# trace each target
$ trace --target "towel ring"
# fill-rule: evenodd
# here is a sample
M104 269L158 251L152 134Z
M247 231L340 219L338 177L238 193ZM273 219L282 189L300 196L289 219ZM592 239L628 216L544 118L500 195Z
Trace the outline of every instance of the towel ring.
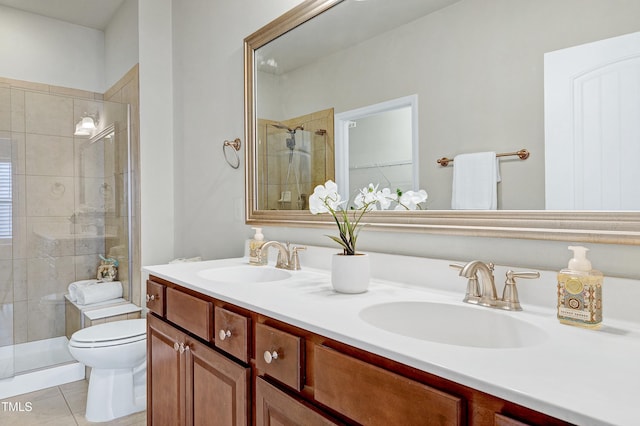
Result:
M237 169L240 164L240 159L237 152L241 149L241 141L238 137L232 141L225 140L223 144L223 153L226 161L233 169ZM230 160L230 156L229 152L234 153Z

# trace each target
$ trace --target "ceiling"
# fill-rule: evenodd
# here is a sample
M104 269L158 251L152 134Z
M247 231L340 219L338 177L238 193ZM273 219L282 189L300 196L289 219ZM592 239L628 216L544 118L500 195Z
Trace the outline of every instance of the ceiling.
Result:
M398 7L399 3L386 0L360 0L356 1L344 1L313 19L308 21L273 41L261 47L257 53L256 64L260 71L273 74L283 74L321 58L403 25L456 3L461 0L401 0L402 7Z
M99 30L104 30L116 11L125 0L0 0L1 5L28 12L75 24Z

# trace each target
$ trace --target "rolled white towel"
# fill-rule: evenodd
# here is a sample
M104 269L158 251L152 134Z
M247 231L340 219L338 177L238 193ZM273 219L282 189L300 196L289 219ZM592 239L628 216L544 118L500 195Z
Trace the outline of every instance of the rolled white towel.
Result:
M96 279L89 279L85 280L82 280L71 283L68 287L69 298L70 300L75 302L77 299L77 293L79 288L94 284L98 282L98 280Z
M96 303L122 297L123 291L121 281L112 281L110 282L102 282L91 285L80 287L77 292L77 303L81 305Z

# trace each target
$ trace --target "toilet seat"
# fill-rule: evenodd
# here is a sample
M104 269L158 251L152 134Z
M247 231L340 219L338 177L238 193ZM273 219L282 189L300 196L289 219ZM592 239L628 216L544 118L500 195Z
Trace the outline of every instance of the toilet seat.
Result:
M78 348L95 348L100 347L117 346L137 342L146 339L146 319L116 321L89 327L78 331L72 335L69 345Z

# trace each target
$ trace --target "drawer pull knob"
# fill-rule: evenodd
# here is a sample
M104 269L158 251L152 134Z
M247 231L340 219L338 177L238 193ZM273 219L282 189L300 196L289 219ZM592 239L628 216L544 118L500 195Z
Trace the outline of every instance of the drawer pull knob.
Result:
M279 356L277 352L278 351L269 352L271 351L265 351L263 355L264 359L267 364L271 364L273 360L277 360Z
M174 342L174 346L173 344L174 349L176 352L179 351L180 346L178 342Z
M151 295L147 294L146 297L146 302L155 301L156 299L156 295Z
M220 340L224 341L225 339L230 338L232 334L230 330L226 330L226 331L221 329L219 332L219 336Z

